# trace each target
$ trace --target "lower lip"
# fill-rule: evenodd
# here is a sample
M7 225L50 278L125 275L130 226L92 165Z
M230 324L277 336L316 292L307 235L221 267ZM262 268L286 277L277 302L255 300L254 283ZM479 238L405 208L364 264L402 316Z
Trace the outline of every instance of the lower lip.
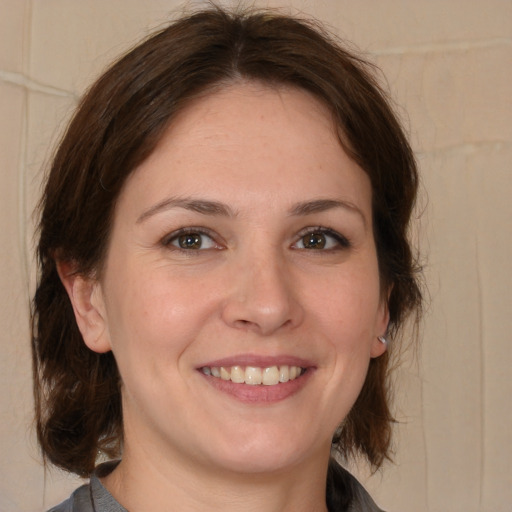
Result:
M250 385L242 383L236 383L207 375L200 371L201 375L205 378L210 385L219 391L231 396L240 401L245 403L258 404L263 404L276 403L292 396L302 389L309 379L313 371L309 369L300 376L293 380L287 382L269 386L265 385Z

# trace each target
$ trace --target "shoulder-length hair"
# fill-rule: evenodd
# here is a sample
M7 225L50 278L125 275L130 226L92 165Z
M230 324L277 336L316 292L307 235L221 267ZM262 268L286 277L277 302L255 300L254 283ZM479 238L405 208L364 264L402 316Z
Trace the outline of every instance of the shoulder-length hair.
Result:
M374 233L383 288L389 296L389 335L396 339L408 313L420 311L421 299L414 258L406 235L418 185L417 166L407 139L375 77L373 67L351 53L316 23L265 11L231 13L217 7L185 16L144 41L111 66L86 93L57 149L50 168L40 206L38 257L38 283L33 305L32 336L35 400L38 438L46 461L83 476L92 473L99 451L111 456L120 456L123 432L119 373L112 353L99 354L87 349L75 321L71 305L57 272L56 260L72 262L78 274L100 276L117 199L128 175L149 156L178 112L187 107L193 98L238 80L251 80L270 85L296 87L308 91L329 108L338 128L340 144L371 178ZM390 412L388 381L389 352L372 361L361 393L333 440L333 445L345 456L362 453L375 468L388 456L393 418Z

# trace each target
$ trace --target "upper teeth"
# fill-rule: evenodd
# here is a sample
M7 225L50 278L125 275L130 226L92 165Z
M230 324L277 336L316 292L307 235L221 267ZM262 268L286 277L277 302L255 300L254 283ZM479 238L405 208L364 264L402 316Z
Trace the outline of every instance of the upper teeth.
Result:
M300 376L304 371L302 367L283 365L282 366L260 367L254 367L250 366L244 367L240 366L224 367L202 367L201 369L204 374L238 383L243 383L251 385L274 385L292 380Z

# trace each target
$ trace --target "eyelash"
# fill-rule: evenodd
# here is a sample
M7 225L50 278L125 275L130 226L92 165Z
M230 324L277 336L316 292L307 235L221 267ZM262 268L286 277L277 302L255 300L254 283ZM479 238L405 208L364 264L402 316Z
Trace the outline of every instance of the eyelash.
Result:
M299 234L299 240L293 245L296 245L299 241L303 242L305 237L313 235L320 235L331 238L335 240L336 246L327 248L326 249L322 248L319 249L311 248L309 250L315 250L325 252L329 251L329 252L338 250L347 249L351 247L351 243L349 239L343 235L333 229L320 226L315 227L309 227L302 230ZM298 250L308 250L308 249L304 247L302 248L298 248Z
M204 228L187 227L175 231L165 236L161 241L162 245L173 250L180 251L188 254L211 249L219 249L223 248L215 240L216 237L214 233ZM323 252L328 252L350 248L351 244L350 240L333 229L319 226L304 228L298 235L298 239L291 247L297 250L309 250ZM335 246L326 248L317 248L295 247L300 242L304 243L304 239L308 236L320 235L327 238L332 238L335 242ZM172 243L181 237L188 235L190 236L195 235L201 237L201 245L196 249L191 247L187 248L181 247ZM213 247L202 248L204 242L203 237L209 238Z
M215 247L202 248L203 251L214 248L221 248L221 246L216 242L214 233L204 228L186 227L188 228L182 228L167 235L161 241L162 245L169 248L186 253L192 253L201 251L201 245L198 249L188 248L184 248L173 244L173 242L178 240L181 236L188 236L197 235L201 238L201 242L204 243L203 237L209 238Z

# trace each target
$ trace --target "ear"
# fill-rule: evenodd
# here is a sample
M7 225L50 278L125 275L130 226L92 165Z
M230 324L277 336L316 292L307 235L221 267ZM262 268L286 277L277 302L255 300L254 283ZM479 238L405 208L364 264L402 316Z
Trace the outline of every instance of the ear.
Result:
M381 299L376 318L374 338L372 342L370 353L371 357L374 358L381 356L387 349L387 344L382 342L377 338L380 336L385 336L388 328L390 316L389 313L388 301L391 290Z
M110 341L108 334L107 321L104 301L100 282L93 278L77 273L76 266L71 262L58 261L56 264L59 277L67 292L71 302L77 324L86 345L94 352L103 353L107 352L111 350Z

